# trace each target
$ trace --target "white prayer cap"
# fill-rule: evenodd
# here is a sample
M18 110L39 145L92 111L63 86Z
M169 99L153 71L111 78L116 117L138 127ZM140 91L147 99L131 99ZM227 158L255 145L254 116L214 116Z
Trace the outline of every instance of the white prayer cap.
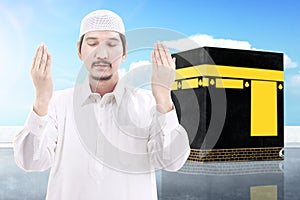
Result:
M120 16L113 12L109 10L97 10L88 14L83 18L81 22L80 33L80 37L87 33L87 32L100 30L104 30L115 31L125 35L125 29L124 24Z

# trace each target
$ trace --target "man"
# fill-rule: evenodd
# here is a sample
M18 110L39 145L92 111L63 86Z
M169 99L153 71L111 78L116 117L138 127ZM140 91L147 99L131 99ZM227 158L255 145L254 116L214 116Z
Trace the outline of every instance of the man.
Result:
M35 89L36 95L32 111L29 116L24 128L16 137L14 141L15 160L19 167L27 171L41 171L51 168L48 185L47 199L51 200L102 199L135 199L152 200L157 198L155 175L154 169L159 168L171 171L179 170L185 162L190 152L187 134L183 128L179 125L174 107L170 95L170 88L175 76L175 63L165 45L157 42L152 53L152 92L130 86L126 82L119 80L118 71L120 64L126 59L127 51L124 25L122 19L112 11L104 10L97 10L87 15L81 22L80 37L78 44L78 57L82 60L87 71L87 79L73 88L53 93L53 86L50 72L51 68L51 56L44 44L39 46L33 60L31 71L31 75Z

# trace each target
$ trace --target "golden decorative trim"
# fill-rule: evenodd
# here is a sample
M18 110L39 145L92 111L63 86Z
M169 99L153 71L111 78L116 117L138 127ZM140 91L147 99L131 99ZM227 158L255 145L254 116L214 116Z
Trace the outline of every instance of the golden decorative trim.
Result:
M191 149L190 155L188 159L189 161L200 162L219 162L246 161L267 160L283 160L283 158L279 156L279 152L284 147L268 147L264 148L248 148L226 149L213 149L209 150Z
M253 68L241 67L227 66L219 65L203 64L201 65L194 66L178 69L176 71L176 80L191 78L193 78L201 76L224 77L233 78L246 79L257 80L280 81L284 81L284 71Z

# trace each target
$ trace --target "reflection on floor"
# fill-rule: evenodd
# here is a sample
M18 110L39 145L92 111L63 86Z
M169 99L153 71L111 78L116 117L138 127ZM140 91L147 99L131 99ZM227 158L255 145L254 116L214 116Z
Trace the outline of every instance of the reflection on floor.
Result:
M180 172L176 173L161 172L161 182L160 199L201 199L205 200L216 199L226 199L230 200L235 199L247 199L256 200L260 199L267 200L284 199L284 179L283 172L280 168L281 164L279 161L258 161L256 162L242 162L220 163L187 163Z
M185 200L232 200L236 199L241 200L298 200L300 196L300 148L285 148L285 161L271 161L239 162L205 163L187 162L183 168L178 172L172 173L164 171L157 171L157 183L159 199L162 200L176 199ZM46 191L48 171L40 173L28 173L24 172L17 167L14 162L12 149L3 147L0 151L0 200L9 200L44 199Z

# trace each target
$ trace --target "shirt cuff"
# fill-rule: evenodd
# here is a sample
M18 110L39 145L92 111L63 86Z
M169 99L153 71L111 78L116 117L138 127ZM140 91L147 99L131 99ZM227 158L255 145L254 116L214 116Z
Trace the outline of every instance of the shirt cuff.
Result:
M163 134L163 136L167 135L171 132L173 131L178 127L179 123L175 109L173 109L167 113L163 114L160 115L158 119L159 123L160 126Z
M171 151L170 146L177 134L172 134L172 133L177 132L179 131L175 131L179 126L179 122L178 120L176 111L174 107L172 107L174 108L170 111L164 114L160 114L158 118L159 125L162 133L163 139L163 159L166 160L170 160L171 158Z
M42 116L37 115L34 111L31 111L27 120L27 124L26 124L28 129L30 130L31 134L32 134L36 136L41 136L48 122L48 115Z

